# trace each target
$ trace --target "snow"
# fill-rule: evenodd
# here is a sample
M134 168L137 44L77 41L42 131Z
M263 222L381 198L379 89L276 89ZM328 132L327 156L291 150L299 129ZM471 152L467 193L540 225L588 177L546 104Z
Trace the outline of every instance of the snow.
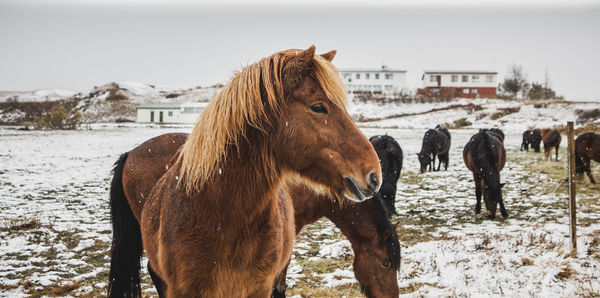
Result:
M418 162L415 155L420 149L422 137L426 129L462 116L475 119L477 111L453 110L361 123L380 127L363 127L362 131L368 136L387 133L397 139L404 152L404 168L398 186L396 206L399 215L393 218L404 229L422 230L426 227L433 227L431 234L439 239L402 246L402 262L397 284L403 289L418 283L423 285L405 296L574 296L600 292L600 261L587 256L593 234L600 229L600 202L583 196L579 201L580 219L589 224L579 227L578 253L570 256L568 248L568 223L565 209L556 208L565 204L565 185L543 172L533 173L527 168L542 161L541 154L519 152L521 129L531 126L560 124L573 115L571 107L558 105L548 108L521 107L519 112L503 117L507 123L484 118L472 128L451 131L452 141L449 171L418 173ZM91 124L89 130L67 131L20 131L0 127L0 222L21 217L35 217L41 221L42 228L14 233L0 231L0 285L16 285L23 279L31 280L36 286L51 286L64 281L80 280L85 284L73 294L104 293L107 281L99 279L108 272L111 231L108 204L108 192L112 166L120 154L154 136L169 132L191 132L191 125L165 126L129 124ZM504 195L510 218L506 220L486 220L472 214L474 203L472 177L462 163L462 147L477 128L497 124L508 133L505 142L509 156L506 166L501 175L505 186ZM313 262L351 258L352 248L332 223L322 220L317 223L319 228L297 240L288 273L288 284L291 290L309 277L315 278L319 287L336 287L356 283L350 263L325 273L315 273L300 265L299 258ZM415 113L446 106L445 104L381 107L374 105L350 107L354 112L368 117L410 112ZM483 112L501 107L511 107L514 103L492 100L476 100L472 103L485 105ZM0 294L12 297L27 296L22 287ZM155 293L147 280L143 284L145 292ZM566 267L573 272L570 277L559 277ZM531 157L531 163L525 164L515 161L523 157ZM423 223L421 217L433 222Z

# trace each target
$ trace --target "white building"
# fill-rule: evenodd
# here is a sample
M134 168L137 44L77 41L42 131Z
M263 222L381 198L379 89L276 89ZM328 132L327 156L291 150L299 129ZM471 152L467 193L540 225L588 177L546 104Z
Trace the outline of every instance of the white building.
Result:
M481 97L492 98L496 97L497 79L497 72L491 71L464 71L428 70L424 72L422 77L423 89L420 89L418 93L425 93L431 95L438 95L444 97L457 97L470 98Z
M137 118L136 122L143 123L171 123L194 124L200 114L208 104L208 102L194 102L190 103L147 103L136 107L137 111Z
M347 92L351 94L369 93L374 94L381 94L388 95L408 89L406 81L406 70L392 69L382 66L381 69L344 69L340 70L341 75L346 88Z

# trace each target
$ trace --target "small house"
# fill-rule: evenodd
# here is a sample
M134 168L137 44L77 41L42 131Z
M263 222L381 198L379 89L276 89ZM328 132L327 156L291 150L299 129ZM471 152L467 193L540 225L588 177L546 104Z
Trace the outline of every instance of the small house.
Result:
M207 102L193 102L191 103L147 103L136 107L137 111L137 118L136 122L141 123L166 123L189 124L194 124L200 114L208 104Z

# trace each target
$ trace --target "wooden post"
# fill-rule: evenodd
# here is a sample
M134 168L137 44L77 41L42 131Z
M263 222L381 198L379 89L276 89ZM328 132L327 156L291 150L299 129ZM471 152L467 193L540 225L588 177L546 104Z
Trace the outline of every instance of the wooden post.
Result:
M570 237L571 247L572 251L576 252L577 247L576 236L576 193L575 170L575 154L574 133L574 129L573 122L569 121L567 124L568 157L568 171L569 193L569 204L570 226Z

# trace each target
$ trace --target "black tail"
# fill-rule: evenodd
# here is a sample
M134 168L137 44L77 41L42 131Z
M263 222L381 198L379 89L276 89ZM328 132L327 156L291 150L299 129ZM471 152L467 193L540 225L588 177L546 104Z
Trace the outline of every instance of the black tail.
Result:
M139 225L128 204L124 192L122 182L122 173L128 153L123 153L114 166L113 172L114 174L111 185L110 196L111 217L113 226L113 238L111 256L111 263L108 286L108 297L141 297L140 276L140 270L142 250L141 232Z

